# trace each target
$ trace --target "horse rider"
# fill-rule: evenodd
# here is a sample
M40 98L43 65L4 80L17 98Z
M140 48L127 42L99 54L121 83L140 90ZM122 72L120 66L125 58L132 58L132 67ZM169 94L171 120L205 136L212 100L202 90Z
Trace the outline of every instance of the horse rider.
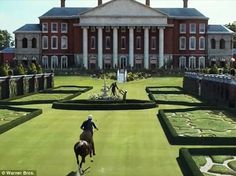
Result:
M93 155L95 155L95 150L93 136L93 129L94 127L97 131L98 130L97 126L95 124L92 120L93 116L92 115L88 115L88 119L82 123L81 128L84 132L88 132L91 139L92 148L93 152Z

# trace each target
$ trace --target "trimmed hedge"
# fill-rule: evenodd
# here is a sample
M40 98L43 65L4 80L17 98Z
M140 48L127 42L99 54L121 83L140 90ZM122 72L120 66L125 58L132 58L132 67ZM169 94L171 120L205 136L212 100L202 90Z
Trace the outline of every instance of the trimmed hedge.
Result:
M156 104L154 101L142 100L137 100L129 99L129 100L122 101L124 100L117 101L111 100L69 100L67 101L63 100L58 102L54 102L52 106L52 108L59 109L78 110L123 110L142 109L156 108Z
M0 125L0 134L1 134L21 124L41 114L42 114L42 110L40 109L21 108L16 107L2 106L1 104L0 109L5 109L17 111L21 111L30 112L29 114L25 115L22 116L16 119L4 124Z
M168 140L170 144L175 145L236 145L236 137L195 137L179 136L174 128L168 119L165 114L165 112L181 112L186 111L186 109L173 109L171 110L159 110L158 115L157 115L160 122ZM189 108L187 110L216 110L215 107L209 107L203 106L205 107ZM218 109L217 110L224 110L226 109Z
M85 92L86 92L92 89L94 87L90 86L60 86L46 90L38 92L25 94L26 95L17 96L13 98L10 98L6 100L1 100L0 103L3 105L19 105L36 104L50 104L54 102L59 101L58 99L50 100L38 100L24 101L14 102L10 100L14 100L22 98L33 95L40 93L43 94L43 93L62 94L74 94L69 96L68 96L63 99L64 100L69 100L74 98ZM85 90L53 90L56 89L60 88L63 87L75 87L79 89L79 88L83 88Z
M184 175L189 176L189 175L194 176L204 176L202 172L199 169L192 157L192 155L235 155L236 153L236 148L232 148L233 147L229 148L188 148L190 149L185 148L181 148L179 151L179 159L182 171L184 172Z

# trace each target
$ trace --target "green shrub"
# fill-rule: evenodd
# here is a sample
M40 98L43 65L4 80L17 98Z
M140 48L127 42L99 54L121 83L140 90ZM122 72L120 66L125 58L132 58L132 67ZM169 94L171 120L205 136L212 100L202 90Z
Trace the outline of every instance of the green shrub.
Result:
M40 64L36 63L36 66L37 74L41 74L43 72L42 68Z
M0 67L0 76L8 76L9 74L9 66L5 64L4 65Z
M209 74L219 74L219 71L216 65L215 65L209 70Z
M25 68L24 68L22 64L20 64L16 66L15 71L15 75L25 75L27 72Z
M233 76L235 76L235 69L233 67L230 71L230 74Z
M28 74L36 74L37 73L37 69L35 64L33 63L31 63L28 69Z

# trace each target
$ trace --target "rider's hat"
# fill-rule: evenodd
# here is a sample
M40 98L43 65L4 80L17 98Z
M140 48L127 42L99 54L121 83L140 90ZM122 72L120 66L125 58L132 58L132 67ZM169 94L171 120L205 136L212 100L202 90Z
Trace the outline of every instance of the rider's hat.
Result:
M89 116L88 114L88 120L92 120L93 115L92 117L91 113Z

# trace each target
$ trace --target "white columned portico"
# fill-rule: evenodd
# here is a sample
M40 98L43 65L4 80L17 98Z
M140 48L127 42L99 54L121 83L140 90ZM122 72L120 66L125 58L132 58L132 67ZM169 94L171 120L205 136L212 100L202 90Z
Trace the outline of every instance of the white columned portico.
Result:
M83 27L83 64L86 70L87 68L88 70L88 27Z
M145 69L149 69L149 27L144 27L144 67Z
M119 67L118 66L118 27L113 27L113 68Z
M163 67L164 65L164 31L165 27L158 27L159 31L159 68Z
M134 27L129 27L129 64L132 69L134 65Z
M103 27L98 27L98 67L99 69L103 69Z

